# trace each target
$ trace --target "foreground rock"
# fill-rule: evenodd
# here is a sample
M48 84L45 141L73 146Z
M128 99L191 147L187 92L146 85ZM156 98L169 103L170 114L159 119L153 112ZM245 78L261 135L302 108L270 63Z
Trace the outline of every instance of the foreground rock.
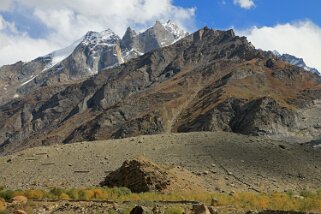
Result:
M171 183L169 173L163 168L142 157L129 161L125 161L121 167L115 171L109 174L106 178L101 184L102 186L115 187L125 187L129 188L133 192L138 192L136 193L155 191L160 192L166 189Z

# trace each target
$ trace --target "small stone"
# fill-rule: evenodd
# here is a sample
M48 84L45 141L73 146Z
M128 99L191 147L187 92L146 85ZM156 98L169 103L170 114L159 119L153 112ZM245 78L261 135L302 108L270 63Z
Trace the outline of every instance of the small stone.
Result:
M228 175L233 175L233 173L232 172L228 172Z
M303 200L304 198L304 197L299 195L295 195L292 197L298 199Z
M235 191L232 191L228 194L231 196L233 196L235 193Z
M203 204L194 204L192 208L193 213L198 214L211 214L207 206Z
M208 175L209 173L209 171L204 171L203 173L204 175Z
M211 206L217 206L218 204L218 200L214 198L212 198L211 201Z
M28 199L24 196L15 196L12 200L12 204L23 205L27 203L28 201Z
M218 214L218 210L213 207L214 206L209 206L208 208L211 214Z
M135 207L131 210L130 214L138 214L149 213L149 209L148 211L147 208L141 206L137 206Z
M27 212L23 210L19 209L20 210L17 210L13 213L16 214L27 214Z
M216 167L216 164L211 164L212 167Z

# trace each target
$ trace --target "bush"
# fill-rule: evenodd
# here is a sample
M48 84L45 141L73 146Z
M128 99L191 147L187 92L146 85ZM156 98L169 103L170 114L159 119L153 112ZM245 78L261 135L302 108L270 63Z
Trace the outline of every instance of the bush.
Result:
M89 200L90 198L86 190L80 190L79 193L79 200Z
M175 206L171 206L173 207L169 207L165 209L165 214L181 214L183 213L183 209L181 207Z
M68 190L67 193L71 199L76 200L80 199L79 198L79 191L75 189L70 189L72 190Z
M59 197L60 200L70 200L71 199L68 194L64 193L61 193Z
M44 191L40 190L28 190L23 194L29 199L31 199L40 200L44 198L45 198L46 193Z
M6 200L4 201L9 201L15 196L14 191L8 190L2 190L4 191L0 191L0 198L2 198Z
M107 200L108 198L108 194L105 190L100 188L98 188L90 190L92 191L93 197L92 199L101 200Z
M65 192L64 191L62 188L53 188L51 189L50 189L49 193L49 197L53 199L59 199L60 195Z

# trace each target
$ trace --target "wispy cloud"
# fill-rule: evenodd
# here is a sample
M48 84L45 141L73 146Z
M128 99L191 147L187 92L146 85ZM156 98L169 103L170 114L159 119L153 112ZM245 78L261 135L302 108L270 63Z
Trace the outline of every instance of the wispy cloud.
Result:
M6 14L13 14L22 11L30 11L33 19L39 21L47 33L44 38L32 38L28 32L24 32L18 28L14 35L9 35L9 28L12 27L11 32L20 20L14 20L10 23L1 16L0 23L0 37L2 45L0 47L0 65L5 64L12 63L19 60L30 60L40 55L48 53L48 50L58 49L67 45L78 39L89 30L100 31L110 28L121 36L129 25L137 29L142 29L152 25L157 20L165 20L170 19L188 29L192 29L194 21L195 9L179 7L174 5L171 0L121 0L77 0L77 4L74 0L9 0L0 0L0 16L2 11L6 11ZM25 42L32 44L33 48L29 50L28 46ZM31 31L40 29L33 29L34 26L27 26ZM10 50L11 55L6 57L6 52ZM26 55L21 53L26 51Z
M308 20L303 21L292 23L281 24L271 27L266 26L262 27L254 27L250 29L244 31L238 31L238 35L239 34L247 36L250 41L258 48L265 50L276 50L282 53L287 53L299 57L303 58L308 65L316 68L321 72L321 27Z
M242 8L246 9L250 9L254 7L255 7L255 5L254 0L234 0L234 4L240 6Z

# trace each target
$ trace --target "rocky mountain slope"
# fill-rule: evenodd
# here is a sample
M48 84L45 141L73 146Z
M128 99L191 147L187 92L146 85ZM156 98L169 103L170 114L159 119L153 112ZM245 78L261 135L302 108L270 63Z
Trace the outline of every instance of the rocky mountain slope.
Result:
M236 36L232 30L222 31L204 28L166 47L156 49L113 68L100 70L97 74L83 81L79 81L68 86L56 84L65 72L72 74L71 66L62 69L63 73L53 72L51 78L41 83L38 89L32 90L16 99L0 107L0 150L2 154L29 147L54 144L128 137L140 135L169 132L222 131L234 132L250 135L260 135L292 142L305 142L321 138L321 120L319 116L321 111L321 78L317 75L287 63L270 53L255 49L245 38ZM117 52L117 47L123 47L127 50L149 51L152 47L136 45L142 39L150 40L149 36L136 36L129 28L124 38L133 38L131 42L117 44L112 50ZM81 67L76 66L80 59L89 60L79 53L88 53L83 51L76 52L83 47L79 45L73 54L59 65L75 65L78 73L82 74ZM25 86L31 88L30 84L42 81L36 78ZM174 42L179 38L173 37ZM115 54L116 59L119 55Z
M128 28L122 39L110 29L100 32L89 32L84 36L66 48L53 52L45 56L40 57L30 62L19 62L15 64L4 66L0 68L0 88L4 90L4 93L0 95L0 104L6 102L23 95L27 94L43 85L52 85L56 86L75 83L85 79L90 76L96 74L101 70L117 66L131 59L142 55L152 50L169 45L188 35L189 34L170 21L165 23L161 23L157 21L155 25L140 34Z
M295 56L288 54L281 54L276 51L272 52L280 59L289 63L305 69L306 70L320 75L320 73L316 68L312 68L306 65L306 64L302 58L299 58Z

